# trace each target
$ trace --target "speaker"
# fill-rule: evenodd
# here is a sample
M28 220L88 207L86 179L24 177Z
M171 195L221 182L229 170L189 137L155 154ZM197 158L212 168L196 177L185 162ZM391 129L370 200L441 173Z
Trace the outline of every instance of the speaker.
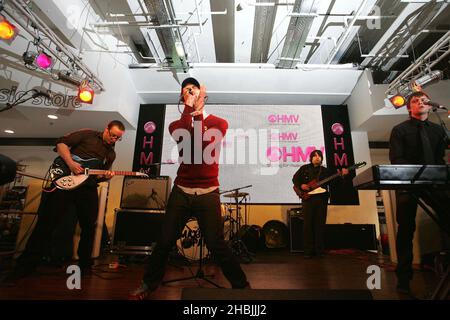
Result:
M290 252L303 252L303 222L302 207L298 208L295 208L288 210L289 223L290 241Z
M325 230L325 245L327 249L349 249L372 250L377 250L376 228L374 224L354 224L346 223L344 224L327 224Z
M141 252L145 254L152 250L152 248L160 235L164 211L162 210L139 210L115 209L111 252L137 253Z
M165 210L170 192L171 181L169 176L161 176L149 178L144 178L138 177L128 176L124 178L120 206L123 209L148 210Z

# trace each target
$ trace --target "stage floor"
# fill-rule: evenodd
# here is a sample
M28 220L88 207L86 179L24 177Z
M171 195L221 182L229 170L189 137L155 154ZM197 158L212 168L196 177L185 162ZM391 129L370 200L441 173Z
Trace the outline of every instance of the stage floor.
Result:
M314 294L310 299L320 299L320 292L325 292L324 299L328 298L325 291L367 290L367 280L370 275L366 269L371 265L379 266L381 271L380 289L374 289L370 291L374 300L408 300L413 298L396 292L396 279L394 271L395 266L389 262L387 256L381 256L376 253L350 250L330 251L325 256L305 259L301 253L291 253L287 249L258 252L252 262L241 264L253 290L270 289L272 293L277 290L289 295L289 290L311 290ZM40 267L36 273L19 281L13 286L1 286L0 291L0 300L12 299L27 300L127 300L129 292L139 285L145 267L142 256L120 256L108 254L97 262L93 274L81 278L81 290L67 288L66 282L68 277L65 267L47 266ZM204 280L187 280L163 285L148 298L156 300L181 300L183 288L215 288ZM436 274L430 270L420 270L416 265L414 278L411 285L414 296L419 299L427 299L432 293L438 281ZM171 258L164 280L190 276L198 271L197 262L192 261L191 265L179 257ZM231 287L217 266L207 260L203 269L207 275L213 274L212 281L226 288ZM119 261L119 267L113 270L109 264ZM246 292L245 297L250 297L252 293ZM309 298L304 293L301 297Z

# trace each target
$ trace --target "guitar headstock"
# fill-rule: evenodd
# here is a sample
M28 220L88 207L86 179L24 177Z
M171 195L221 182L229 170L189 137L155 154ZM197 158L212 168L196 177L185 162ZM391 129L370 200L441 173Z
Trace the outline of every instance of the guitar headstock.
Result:
M365 161L360 162L356 163L352 166L352 168L357 169L363 167L367 164Z
M148 178L149 176L146 174L141 172L137 172L136 175L137 176L144 177Z

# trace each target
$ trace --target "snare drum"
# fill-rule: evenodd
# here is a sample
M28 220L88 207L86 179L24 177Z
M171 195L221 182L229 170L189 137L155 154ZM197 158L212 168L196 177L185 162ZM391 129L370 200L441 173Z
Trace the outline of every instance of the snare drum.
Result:
M198 224L196 218L190 218L186 224L182 232L181 237L177 241L177 247L179 254L180 254L189 260L196 261L200 260L200 242L201 232ZM204 258L208 255L208 251L205 244L203 244L202 258Z

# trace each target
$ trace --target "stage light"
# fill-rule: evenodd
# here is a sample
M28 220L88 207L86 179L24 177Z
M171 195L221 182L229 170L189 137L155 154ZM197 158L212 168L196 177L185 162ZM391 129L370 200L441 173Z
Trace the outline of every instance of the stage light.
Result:
M22 56L24 62L26 67L30 69L36 69L36 67L34 64L37 54L36 52L29 51L25 51Z
M36 57L34 61L35 65L42 69L48 69L53 65L53 61L54 62L52 57L44 52L40 52Z
M4 131L4 132L10 134L14 134L15 132L13 130L7 129L5 130Z
M410 83L410 90L413 92L417 92L422 91L423 88L439 81L443 79L443 72L438 70L434 70L415 80L411 82Z
M389 99L392 104L396 109L402 107L406 104L406 102L405 98L401 95L395 95L390 98Z
M92 104L94 96L94 91L87 81L86 80L82 82L79 88L78 95L79 100L83 103Z
M47 117L54 120L58 119L59 118L55 115L49 114Z
M0 39L8 42L12 42L14 40L18 33L18 29L5 18L2 16L0 16Z

